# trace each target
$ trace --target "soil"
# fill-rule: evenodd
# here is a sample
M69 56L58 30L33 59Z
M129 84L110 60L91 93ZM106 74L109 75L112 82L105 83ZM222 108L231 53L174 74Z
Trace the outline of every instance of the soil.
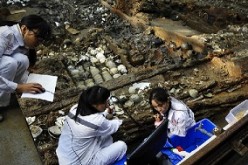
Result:
M39 152L45 164L58 164L55 152L58 139L48 133L48 128L54 125L57 118L65 115L73 104L77 102L79 92L89 86L90 82L108 87L117 97L126 96L129 100L133 94L128 92L133 83L146 82L152 83L150 88L157 86L162 86L167 88L172 96L182 99L194 111L196 119L208 118L221 127L226 125L225 117L233 107L248 98L247 69L246 61L248 57L247 51L248 35L248 2L241 0L223 0L218 1L208 0L168 0L136 1L113 0L99 1L94 0L74 1L67 0L37 1L33 0L16 2L8 0L1 2L0 19L1 25L10 21L17 21L26 14L38 14L45 18L51 25L53 29L52 40L39 46L37 50L38 60L31 72L58 76L58 82L56 88L55 99L52 103L41 100L29 99L22 99L18 96L18 100L24 115L28 117L35 116L36 120L33 124L41 127L44 131L35 141ZM130 146L137 140L146 137L153 129L153 120L149 105L147 103L147 94L150 89L145 89L138 92L143 101L130 106L126 105L124 114L118 116L124 120L124 125L114 137L124 139ZM99 61L95 55L103 50L106 58L115 62L116 66L123 65L127 68L118 71L119 75L111 74L112 77L119 76L110 80L104 79L94 79L89 68L93 66L99 69L103 73L106 69L109 73L112 68Z

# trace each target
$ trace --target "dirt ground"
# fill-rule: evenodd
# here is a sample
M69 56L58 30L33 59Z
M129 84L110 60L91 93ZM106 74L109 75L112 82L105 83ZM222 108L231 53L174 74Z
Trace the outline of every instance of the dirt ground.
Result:
M99 84L107 87L112 90L113 94L120 98L124 96L128 98L129 102L123 105L127 110L116 115L124 120L124 125L114 137L124 139L129 145L136 140L147 136L153 128L153 120L147 100L148 88L138 92L130 93L130 88L134 83L145 82L151 83L151 87L158 86L166 87L172 95L185 101L195 113L196 119L209 118L222 128L228 123L223 119L233 107L248 98L247 67L248 52L247 48L248 40L248 2L241 0L223 0L218 1L208 0L168 0L137 1L112 0L100 1L92 0L76 1L65 0L39 1L33 0L27 1L21 0L17 2L9 0L1 2L0 19L1 23L8 21L18 21L22 16L30 14L38 14L45 18L51 25L53 29L52 40L40 46L37 50L38 59L37 65L31 70L35 73L48 74L58 76L58 82L56 88L55 99L52 104L42 100L26 99L18 99L23 113L26 117L36 116L34 124L43 128L43 132L36 141L37 148L45 164L57 164L57 159L54 151L56 147L58 139L49 133L48 128L54 124L58 117L62 117L77 100L81 90L93 84ZM100 70L102 78L97 78L92 73L93 67ZM135 94L138 94L139 101L133 99ZM109 64L108 61L113 61L115 66ZM97 57L102 53L106 57ZM145 129L139 126L145 124ZM105 77L109 72L110 78Z

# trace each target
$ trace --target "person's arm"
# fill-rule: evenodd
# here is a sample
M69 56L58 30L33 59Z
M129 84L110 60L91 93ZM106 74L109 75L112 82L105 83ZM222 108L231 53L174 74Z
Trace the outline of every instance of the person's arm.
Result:
M10 81L0 75L0 90L3 91L10 93L12 93L15 91L19 93L27 92L30 93L39 93L44 92L44 89L40 84L36 83L18 84L12 81ZM2 57L5 51L7 50L8 46L13 38L14 36L6 30L1 32L0 33L0 62L2 59ZM32 56L34 56L33 54Z
M188 121L187 117L188 119L188 115L186 113L182 113L182 110L180 113L179 111L176 117L177 125L175 131L178 135L179 136L184 136L182 137L186 136L187 132L187 124L186 122Z
M0 77L0 90L5 92L10 93L14 92L17 87L17 84L13 82L9 81L8 80L1 76Z
M7 49L9 44L10 44L10 41L13 40L13 35L9 33L10 32L5 29L1 29L0 34L0 62L1 62L3 55ZM0 90L3 91L11 93L16 89L17 85L17 84L8 80L0 75ZM2 28L4 28L3 26Z
M4 32L0 32L0 61L2 57L5 51L6 51L10 41L10 40L14 37L10 35L12 34L9 34L5 33L7 34L3 33L6 31L2 31Z
M18 93L22 93L24 92L29 93L33 93L33 94L37 93L41 93L45 92L45 89L38 83L27 83L25 84L17 84L16 90L14 90Z
M43 86L37 83L33 83L19 84L15 83L11 81L9 81L1 76L0 77L0 90L3 91L7 92L8 93L12 93L16 91L17 93L21 93L25 92L30 93L41 93L45 91L46 90L42 87Z
M153 116L155 120L154 122L154 126L157 128L162 122L164 120L162 115L158 113Z
M182 136L182 137L186 136L187 133L188 123L189 120L188 119L189 116L187 115L186 111L180 110L174 110L170 119L169 127L170 133L178 136Z
M101 135L107 136L105 135L110 135L116 132L121 124L122 124L122 120L116 119L111 120L105 119L104 119L101 125L97 131L98 136L103 136Z

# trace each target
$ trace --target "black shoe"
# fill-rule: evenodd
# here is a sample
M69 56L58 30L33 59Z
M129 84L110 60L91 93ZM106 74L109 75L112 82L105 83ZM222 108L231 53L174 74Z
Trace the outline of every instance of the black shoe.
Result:
M4 118L3 114L0 114L0 121L1 123L4 119Z

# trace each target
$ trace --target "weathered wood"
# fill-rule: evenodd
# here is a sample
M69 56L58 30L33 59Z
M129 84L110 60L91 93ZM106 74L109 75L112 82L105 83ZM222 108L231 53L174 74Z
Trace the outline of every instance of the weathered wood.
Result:
M191 15L190 17L185 15L179 15L180 19L182 19L185 23L187 25L191 27L192 27L192 28L204 33L214 33L218 31L219 29L220 28L214 27L212 26L203 21L202 19L197 16ZM193 19L191 18L194 17Z
M117 9L114 8L107 3L103 1L101 1L103 5L111 10L112 12L117 14L122 18L130 22L130 24L134 26L135 27L143 27L141 28L145 30L150 29L148 30L153 31L156 36L168 42L172 41L178 45L180 45L183 43L190 43L193 47L194 50L201 53L206 52L206 48L204 44L205 43L200 42L200 40L193 38L184 36L180 34L175 32L171 29L168 30L162 27L148 25L148 22L143 20L145 18L141 19L140 19L135 16L130 16L122 12L121 10Z
M226 92L219 93L219 94L214 96L211 98L205 98L201 100L195 101L188 101L187 104L188 105L193 109L198 109L204 107L204 108L211 107L219 107L217 106L228 104L239 101L239 100L243 100L246 98L248 98L248 92L247 94L248 88L248 84L244 84L242 88L236 90L230 93Z
M102 0L101 1L102 5L109 9L112 13L116 14L122 18L123 19L129 21L132 26L143 29L146 29L146 25L148 23L143 20L136 17L131 17L124 13L120 10L116 8L114 8L111 6L106 2Z
M55 97L54 102L49 102L44 100L40 100L28 98L22 98L18 99L18 101L22 110L23 114L26 116L31 116L38 115L58 110L63 109L66 107L70 108L71 105L77 103L79 95L79 94L81 91L80 89L76 88L71 88L64 91L56 91L55 93Z

